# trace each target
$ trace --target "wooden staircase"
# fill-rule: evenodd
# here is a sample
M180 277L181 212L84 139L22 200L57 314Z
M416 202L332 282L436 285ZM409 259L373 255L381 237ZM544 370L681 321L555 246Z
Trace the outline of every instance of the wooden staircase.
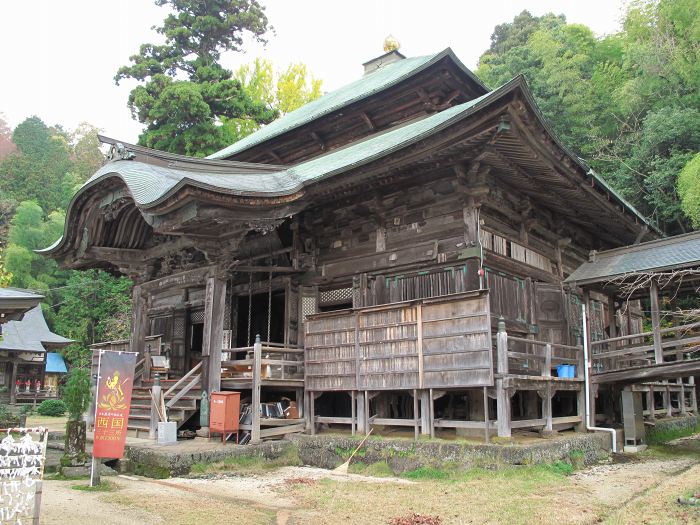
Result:
M201 366L199 364L183 377L165 380L160 380L161 387L164 394L168 417L168 421L176 421L178 429L197 411L201 397L201 377L198 373ZM153 379L142 379L140 385L133 387L132 396L132 402L129 416L128 429L128 435L132 437L149 438L151 415L151 396L150 392L154 383Z

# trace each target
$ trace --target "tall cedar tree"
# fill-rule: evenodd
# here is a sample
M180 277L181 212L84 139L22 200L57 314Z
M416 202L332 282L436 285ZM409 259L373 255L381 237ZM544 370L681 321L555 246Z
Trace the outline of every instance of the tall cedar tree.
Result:
M223 122L235 118L251 119L261 124L270 123L278 114L261 101L252 99L242 87L240 81L232 78L232 72L222 67L219 62L222 51L241 51L244 36L248 35L261 43L270 27L262 6L255 0L155 0L156 5L170 7L172 11L156 31L165 37L164 45L143 44L138 54L130 57L131 65L121 67L114 78L117 84L123 79L132 78L144 83L131 90L128 105L134 118L147 126L139 138L139 144L160 150L196 156L205 156L232 143L235 139Z

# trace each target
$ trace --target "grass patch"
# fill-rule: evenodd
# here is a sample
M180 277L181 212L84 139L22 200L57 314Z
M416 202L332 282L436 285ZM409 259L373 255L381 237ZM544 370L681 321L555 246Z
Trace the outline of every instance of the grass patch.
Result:
M89 475L77 476L66 476L59 472L55 472L57 473L45 474L43 478L47 480L62 481L76 481L89 479L90 477Z
M103 481L94 487L89 485L73 485L71 488L74 490L89 492L110 492L116 489L115 485L114 485L108 481Z
M222 461L210 463L197 463L193 464L190 470L190 474L195 475L201 475L226 472L239 473L256 474L268 472L284 466L300 466L302 463L299 457L297 448L292 446L285 449L280 456L270 459L260 456L234 456L226 458Z
M444 469L426 466L402 473L401 477L411 480L419 481L422 480L447 480L453 477L452 473Z
M375 477L392 477L395 475L391 468L386 461L377 461L379 462L372 463L368 465L360 462L350 464L348 471L351 473Z

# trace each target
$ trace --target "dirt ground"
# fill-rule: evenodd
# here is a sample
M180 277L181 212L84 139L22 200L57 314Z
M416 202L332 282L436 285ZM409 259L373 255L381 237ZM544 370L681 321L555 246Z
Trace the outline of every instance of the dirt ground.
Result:
M642 455L621 458L564 476L539 467L467 473L459 478L410 480L356 475L339 476L325 470L307 467L283 467L270 472L253 475L217 473L205 478L156 480L127 476L111 477L112 490L105 492L84 492L71 488L86 481L46 481L42 506L42 523L47 525L90 522L108 525L145 524L323 524L388 524L393 519L414 513L439 518L441 524L491 523L622 524L683 524L700 523L700 507L681 506L675 500L700 490L700 434Z

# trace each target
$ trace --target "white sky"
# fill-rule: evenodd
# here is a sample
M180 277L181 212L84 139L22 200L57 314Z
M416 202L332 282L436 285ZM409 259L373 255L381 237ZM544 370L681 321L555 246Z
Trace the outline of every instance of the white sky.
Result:
M157 41L159 36L149 28L161 22L167 11L154 5L151 0L0 0L0 112L13 127L30 115L39 115L48 125L59 124L71 129L86 121L102 129L105 134L129 142L136 142L142 126L132 118L126 104L129 91L136 84L127 81L116 87L112 77L142 43ZM535 16L550 12L565 14L569 22L586 24L599 35L617 32L622 14L623 0L491 0L487 1L461 0L260 0L275 30L266 47L248 44L245 53L229 53L223 60L224 65L232 69L259 56L271 59L279 67L295 62L305 62L315 76L323 80L323 91L330 91L362 76L362 63L381 54L383 39L391 32L401 43L401 50L407 57L431 54L450 46L468 67L475 68L479 57L490 44L490 36L496 24L507 22L525 8Z

